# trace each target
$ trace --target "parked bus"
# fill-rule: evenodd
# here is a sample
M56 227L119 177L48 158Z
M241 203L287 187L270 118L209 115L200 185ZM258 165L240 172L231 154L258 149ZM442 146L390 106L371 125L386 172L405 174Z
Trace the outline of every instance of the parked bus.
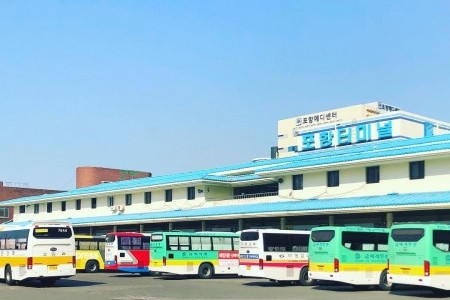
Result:
M94 273L104 269L105 243L105 236L76 235L75 234L76 256L76 267L77 271L82 270L88 273Z
M305 286L311 286L313 282L308 275L308 244L310 231L266 229L250 229L242 231L240 237L239 260L239 275L242 276L266 278L277 281L281 284L294 283L298 283Z
M210 278L217 274L237 274L239 263L238 253L239 241L239 233L201 232L180 232L173 231L169 232L156 232L151 235L151 271L181 275L198 275L199 278L206 279Z
M150 273L149 267L150 257L149 245L150 243L150 236L142 233L134 232L114 232L106 234L105 245L105 270L126 272L131 273L139 273L142 275L146 275Z
M309 245L309 275L312 279L317 280L332 281L346 283L350 284L357 288L365 288L371 285L378 285L381 290L389 290L391 285L387 280L387 248L389 229L377 228L351 227L339 227L328 226L312 228Z
M401 224L392 226L388 244L389 273L388 277L388 281L394 284L404 284L428 287L436 289L450 291L450 225L440 224Z
M7 285L13 285L17 283L35 279L39 279L43 285L53 285L55 281L61 278L67 278L75 275L76 269L75 241L71 224L64 222L31 222L23 225L5 224L0 224L0 273L3 277Z

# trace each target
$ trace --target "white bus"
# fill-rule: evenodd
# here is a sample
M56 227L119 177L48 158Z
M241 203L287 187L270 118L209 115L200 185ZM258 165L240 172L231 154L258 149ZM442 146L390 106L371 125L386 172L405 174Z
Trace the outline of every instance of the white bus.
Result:
M298 283L304 286L309 286L314 283L308 276L308 243L310 231L267 229L249 229L241 231L239 253L239 274L240 276L265 278L276 281L283 285L285 284Z
M6 285L13 285L19 282L36 279L40 280L42 284L49 285L53 285L57 279L74 276L76 272L76 264L75 241L72 227L70 223L62 222L34 222L22 225L6 224L0 224L0 275L4 278Z

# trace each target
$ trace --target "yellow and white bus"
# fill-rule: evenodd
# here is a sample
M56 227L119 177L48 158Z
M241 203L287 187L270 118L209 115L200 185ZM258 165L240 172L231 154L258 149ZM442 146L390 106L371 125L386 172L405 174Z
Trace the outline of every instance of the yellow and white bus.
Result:
M450 225L446 224L416 224L400 224L392 226L388 244L389 274L387 280L393 284L399 284L412 285L432 288L444 291L450 291Z
M40 280L42 284L49 285L53 285L55 281L61 278L67 278L75 275L76 267L75 240L71 224L66 222L34 222L21 225L7 224L0 224L0 275L4 278L6 285L13 285L19 282L35 279Z
M76 267L77 271L84 271L87 273L95 273L101 270L104 270L105 246L105 236L78 235L75 235L76 255Z

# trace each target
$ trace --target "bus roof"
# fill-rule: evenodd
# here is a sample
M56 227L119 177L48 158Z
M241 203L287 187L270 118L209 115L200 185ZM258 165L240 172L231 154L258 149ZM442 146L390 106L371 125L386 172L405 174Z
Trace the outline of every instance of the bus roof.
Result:
M433 229L450 230L450 224L438 223L402 223L400 224L394 224L391 228L416 228L429 228Z
M312 228L311 232L312 231L325 230L333 230L339 232L345 231L356 232L386 232L386 233L390 231L390 229L386 228L376 228L357 226L320 226L322 227L318 227Z
M133 232L112 232L105 234L107 235L124 236L147 236L151 235L147 233Z
M211 236L232 236L239 237L239 233L229 232L224 232L204 231L200 232L172 231L159 231L157 232L153 232L153 235L159 234L164 235L190 236L206 236L204 235Z
M262 229L246 229L241 232L254 232L271 233L298 234L310 234L310 231L306 230L286 230L269 228L266 228Z
M17 223L11 222L13 223L0 224L0 231L9 230L30 229L28 228L43 226L72 226L71 223L67 222L44 221L35 221L33 222L21 222Z

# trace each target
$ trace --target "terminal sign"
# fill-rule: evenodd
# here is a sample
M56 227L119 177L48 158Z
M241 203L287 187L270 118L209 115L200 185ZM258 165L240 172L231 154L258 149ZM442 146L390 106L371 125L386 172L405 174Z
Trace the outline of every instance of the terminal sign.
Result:
M361 124L349 127L337 128L314 133L306 133L302 135L302 151L306 151L327 148L333 146L337 146L348 145L354 143L368 142L373 140L371 123L367 124ZM392 121L376 122L377 136L379 140L392 138Z

